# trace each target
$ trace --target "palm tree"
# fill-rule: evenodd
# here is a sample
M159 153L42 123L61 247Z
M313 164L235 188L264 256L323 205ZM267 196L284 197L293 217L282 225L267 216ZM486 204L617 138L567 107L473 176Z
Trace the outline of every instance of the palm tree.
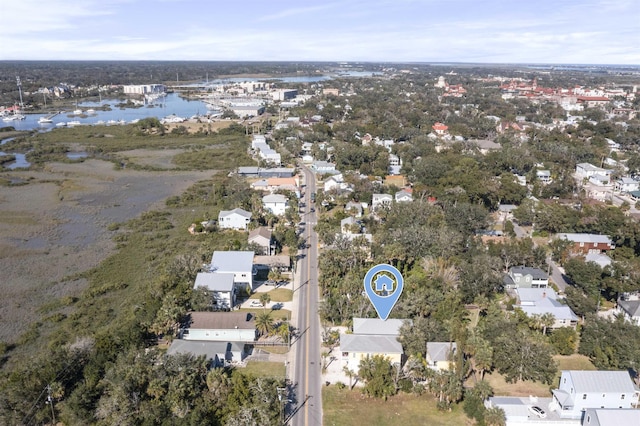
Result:
M271 298L269 294L267 293L262 293L259 298L259 299L263 306L263 310L265 309L267 304L271 301Z
M542 334L545 335L548 328L552 326L555 322L555 316L551 313L547 312L540 317L540 321L542 328Z
M349 387L351 391L353 388L353 378L356 377L356 372L350 369L348 365L344 365L346 366L343 366L343 371L347 376L349 379Z
M482 400L486 400L489 396L493 395L493 389L489 383L485 380L479 380L481 381L477 382L473 388L473 392Z
M261 335L269 335L273 331L274 325L272 317L270 312L266 312L261 313L256 316L255 322L256 328L260 336Z
M492 407L494 408L487 409L484 416L485 422L488 426L506 426L506 419L504 410L498 407Z

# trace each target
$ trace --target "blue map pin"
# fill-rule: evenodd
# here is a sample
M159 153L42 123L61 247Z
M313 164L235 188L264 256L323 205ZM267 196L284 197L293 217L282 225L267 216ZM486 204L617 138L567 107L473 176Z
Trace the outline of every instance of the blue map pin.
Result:
M366 293L381 319L386 321L391 311L401 295L403 288L403 278L399 271L393 266L386 264L380 264L371 268L364 277L364 287Z

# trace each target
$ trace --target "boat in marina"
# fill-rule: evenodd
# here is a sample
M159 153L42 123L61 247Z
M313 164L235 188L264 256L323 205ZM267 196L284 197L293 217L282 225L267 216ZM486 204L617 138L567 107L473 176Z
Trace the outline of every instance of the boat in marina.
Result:
M38 121L39 124L49 124L53 123L53 120L51 118L45 117L40 117Z

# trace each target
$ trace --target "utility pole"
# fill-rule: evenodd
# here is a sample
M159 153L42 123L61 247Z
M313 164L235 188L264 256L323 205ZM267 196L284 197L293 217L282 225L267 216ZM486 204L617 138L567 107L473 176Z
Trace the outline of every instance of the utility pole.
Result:
M48 383L46 388L47 392L47 399L46 403L50 405L51 406L52 418L54 426L56 424L55 413L53 403L53 399L51 395L51 388L49 384Z

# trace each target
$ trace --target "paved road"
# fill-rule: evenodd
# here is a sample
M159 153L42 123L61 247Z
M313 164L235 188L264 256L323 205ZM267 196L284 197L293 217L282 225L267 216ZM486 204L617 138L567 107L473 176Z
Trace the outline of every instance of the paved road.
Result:
M311 208L315 208L315 203L311 203L310 194L316 191L315 176L306 167L302 167L305 177L304 201L305 205L301 214L302 220L305 224L301 235L307 242L307 246L299 252L302 256L297 265L297 273L298 281L294 291L297 302L297 328L299 332L299 338L294 342L292 350L296 350L293 367L293 398L295 402L291 408L291 422L293 426L322 425L321 375L320 334L320 321L318 311L318 237L313 228L317 221L316 212L311 212Z
M550 268L550 277L552 281L556 284L559 290L564 293L566 288L568 285L564 278L563 273L558 265L552 260L550 256L547 256L546 261ZM517 238L523 238L528 236L527 232L521 227L517 224L513 223L514 227L514 231ZM537 245L534 239L534 246Z

